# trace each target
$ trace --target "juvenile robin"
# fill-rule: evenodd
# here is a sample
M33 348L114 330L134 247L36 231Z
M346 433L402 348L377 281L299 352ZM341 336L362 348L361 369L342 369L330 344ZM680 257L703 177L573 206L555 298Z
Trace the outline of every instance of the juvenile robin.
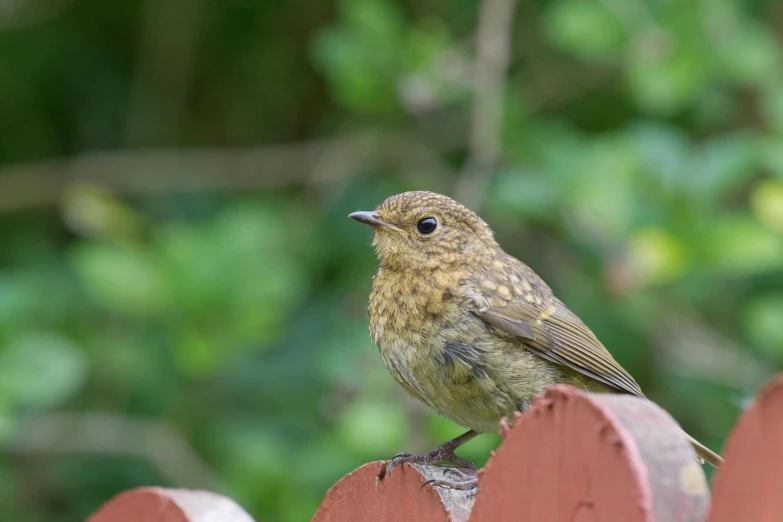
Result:
M590 392L625 393L645 398L638 384L616 361L586 325L558 299L540 277L525 264L502 250L488 225L473 212L448 197L430 192L408 192L390 197L373 211L354 212L348 216L375 229L373 243L379 262L369 300L370 333L388 370L405 391L451 420L471 430L424 455L399 454L387 465L387 475L401 463L446 460L474 469L472 464L454 454L455 449L480 433L497 431L500 418L528 408L534 397L553 384L565 383ZM722 462L721 457L689 436L698 457L718 467ZM474 489L476 478L458 481L437 480L437 484L462 489Z

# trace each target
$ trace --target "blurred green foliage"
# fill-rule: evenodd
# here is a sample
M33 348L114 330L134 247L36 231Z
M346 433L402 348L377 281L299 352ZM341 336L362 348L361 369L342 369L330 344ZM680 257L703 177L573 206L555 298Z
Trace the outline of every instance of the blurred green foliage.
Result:
M365 305L375 264L367 231L344 217L352 210L371 208L393 192L427 188L452 194L469 149L477 1L334 0L321 2L24 0L0 3L0 518L22 522L77 522L117 491L143 484L212 488L235 498L259 520L307 520L330 485L363 462L431 448L462 430L405 397L384 369L368 338ZM719 449L746 399L767 376L783 366L783 115L782 6L770 1L653 2L642 0L521 0L516 12L504 107L502 159L482 199L482 212L507 250L529 263L590 326L648 393L706 445ZM145 147L167 149L174 155L204 150L198 176L171 177L174 164L143 155ZM481 464L499 439L488 434L466 445L463 454ZM86 177L83 163L35 163L79 155L104 158L106 170ZM244 146L260 152L251 168L218 191L223 176L246 160ZM369 153L338 141L344 136L372 135L381 142ZM103 418L105 429L73 438L90 414ZM140 418L149 422L133 440L120 443ZM309 141L322 139L316 161L307 164ZM227 151L231 162L212 159L217 150Z

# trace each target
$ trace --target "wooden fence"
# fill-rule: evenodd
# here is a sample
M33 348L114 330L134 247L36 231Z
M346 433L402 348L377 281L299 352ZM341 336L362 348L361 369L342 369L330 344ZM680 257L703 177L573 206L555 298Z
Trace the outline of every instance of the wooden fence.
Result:
M651 402L627 396L587 395L567 386L554 386L523 415L518 415L500 428L504 440L485 468L479 471L479 493L471 498L463 492L421 486L426 480L443 477L443 467L406 464L387 479L383 477L384 462L367 463L337 482L327 493L313 520L317 522L385 521L493 522L504 521L556 522L783 522L783 373L767 384L737 423L723 452L727 463L716 473L711 500L704 473L678 426L668 414ZM252 522L252 518L231 500L209 492L140 487L114 497L89 518L89 522Z

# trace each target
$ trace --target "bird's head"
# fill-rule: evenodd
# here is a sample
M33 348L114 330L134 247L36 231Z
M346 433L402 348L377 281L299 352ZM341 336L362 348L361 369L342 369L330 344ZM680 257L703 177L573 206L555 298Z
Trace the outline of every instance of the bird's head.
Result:
M472 211L448 197L430 192L407 192L389 197L373 211L354 212L348 216L371 227L375 230L373 242L381 266L396 269L434 269L440 267L446 268L462 263L483 264L497 248L493 233L487 224Z

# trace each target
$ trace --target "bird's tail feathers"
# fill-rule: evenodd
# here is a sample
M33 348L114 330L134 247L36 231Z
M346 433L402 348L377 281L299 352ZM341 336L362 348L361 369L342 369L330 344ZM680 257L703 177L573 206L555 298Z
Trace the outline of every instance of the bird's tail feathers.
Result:
M723 458L719 455L708 448L686 433L686 436L692 445L699 459L707 462L715 467L720 467L724 462Z

